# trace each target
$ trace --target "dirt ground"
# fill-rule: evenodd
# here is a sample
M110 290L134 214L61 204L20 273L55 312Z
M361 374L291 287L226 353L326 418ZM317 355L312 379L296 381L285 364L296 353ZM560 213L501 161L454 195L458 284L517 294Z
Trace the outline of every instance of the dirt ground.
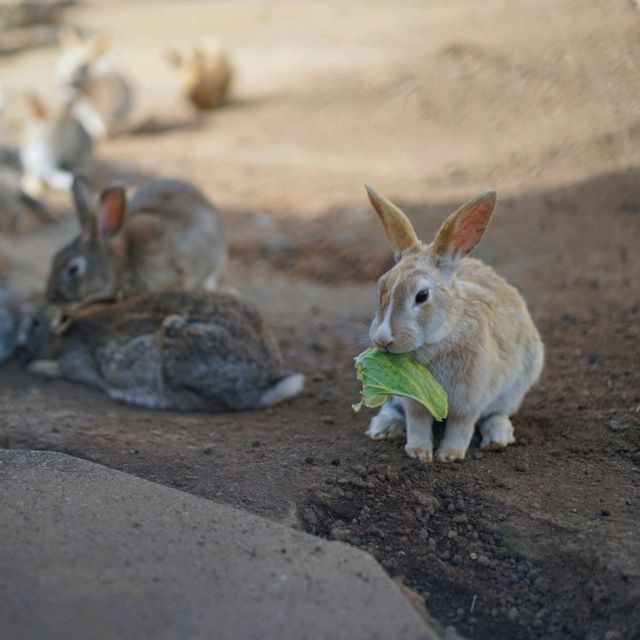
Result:
M153 176L179 176L200 185L220 206L232 247L228 282L261 307L276 329L291 368L308 374L307 391L290 403L263 412L217 415L162 413L125 407L90 389L30 376L15 362L0 370L0 447L60 450L361 547L419 596L431 616L468 638L513 640L529 638L610 640L640 638L640 310L640 13L625 1L537 1L319 2L188 2L99 2L83 4L71 14L76 23L110 33L117 54L137 86L139 120L152 116L166 124L166 131L125 136L99 145L97 179L123 178L136 185ZM446 213L480 190L495 186L501 197L497 214L478 254L522 290L547 346L547 364L541 380L514 419L518 444L501 453L481 453L474 443L464 463L422 465L405 457L401 442L370 442L363 434L372 413L354 414L350 407L358 395L351 358L365 346L367 324L376 305L375 280L391 263L384 235L363 194L365 181L403 206L427 239ZM232 102L217 112L195 118L181 102L175 77L160 55L164 47L214 33L230 47L238 73ZM41 289L52 252L74 231L74 219L67 216L54 225L0 238L0 250L10 257L8 284L24 295ZM0 60L0 71L11 106L5 122L6 145L14 144L24 114L19 93L34 84L51 96L54 50L43 50Z

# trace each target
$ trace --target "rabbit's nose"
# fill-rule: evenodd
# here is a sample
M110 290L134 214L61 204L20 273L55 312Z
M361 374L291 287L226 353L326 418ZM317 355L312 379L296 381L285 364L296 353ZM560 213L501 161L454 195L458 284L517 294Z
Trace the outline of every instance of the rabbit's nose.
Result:
M374 336L374 342L377 347L384 350L388 349L393 343L393 336L389 332L385 331L378 330Z

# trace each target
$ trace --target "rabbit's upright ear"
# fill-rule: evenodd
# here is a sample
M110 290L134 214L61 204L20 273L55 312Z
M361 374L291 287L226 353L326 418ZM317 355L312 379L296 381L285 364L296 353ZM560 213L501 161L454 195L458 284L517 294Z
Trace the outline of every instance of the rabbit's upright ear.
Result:
M110 237L116 235L121 228L124 221L126 210L126 194L125 187L121 185L112 185L103 190L100 196L99 205L99 223L100 232L103 237Z
M489 223L497 201L497 195L495 191L487 191L480 194L465 204L447 218L438 231L431 247L431 252L438 267L446 271L453 271L463 257L469 254L482 238Z
M25 93L25 98L32 114L36 119L44 121L48 119L49 115L49 111L39 95L33 91Z
M419 248L421 243L415 232L411 223L405 214L396 206L388 200L375 193L370 187L365 185L368 195L370 201L379 216L390 244L398 261L402 253L408 250Z
M89 50L89 56L92 61L96 60L105 54L111 47L111 42L107 37L103 35L99 35L94 38L90 43Z
M75 174L72 186L72 191L76 213L83 235L90 236L94 236L96 231L96 221L93 206L93 194L87 179L83 174Z

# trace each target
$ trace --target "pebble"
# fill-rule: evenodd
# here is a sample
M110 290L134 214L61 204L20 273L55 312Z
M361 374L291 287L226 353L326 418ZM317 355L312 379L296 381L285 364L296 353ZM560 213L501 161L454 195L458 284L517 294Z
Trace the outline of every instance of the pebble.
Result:
M429 538L427 545L429 549L434 550L436 549L437 543L435 538Z
M202 452L206 455L211 455L213 452L213 447L209 446L207 446L203 448Z
M484 509L484 505L480 504L479 504L474 507L474 512L477 513L483 513Z
M309 465L313 465L315 461L313 457L311 456L307 456L305 459L305 463Z
M253 447L256 448L261 446L261 442L258 440L256 440L251 443L252 448Z
M620 421L616 419L612 419L607 423L607 427L611 432L616 433L622 433L626 432L629 428L629 424Z
M478 559L478 555L474 552L471 552L469 555L470 559L475 561L476 560Z
M447 533L447 537L450 539L457 537L458 533L454 530L449 530Z
M479 451L474 451L472 454L472 458L475 460L481 460L483 457L483 453Z
M478 558L478 563L480 566L487 567L490 565L490 559L486 556L481 554Z
M609 630L605 633L604 638L604 640L622 640L622 635L619 631L613 630Z
M441 489L440 496L441 498L446 499L451 498L451 494L449 490L445 489L443 489L442 491Z
M336 457L331 460L331 465L335 466L339 466L340 464L340 459Z
M522 473L526 473L529 471L529 467L527 463L525 462L517 462L514 467L515 471Z
M510 621L515 622L519 617L519 612L517 608L515 607L511 607L507 613L507 617Z
M457 554L453 556L452 561L451 561L454 566L458 566L462 564L462 557L459 555Z
M457 524L464 524L468 523L468 518L466 514L461 514L457 515L452 518L452 522L456 523Z
M600 510L600 515L604 517L606 517L610 516L610 512L608 509L604 508Z
M461 499L460 499L456 502L455 507L457 511L463 512L465 509L465 504L463 500Z

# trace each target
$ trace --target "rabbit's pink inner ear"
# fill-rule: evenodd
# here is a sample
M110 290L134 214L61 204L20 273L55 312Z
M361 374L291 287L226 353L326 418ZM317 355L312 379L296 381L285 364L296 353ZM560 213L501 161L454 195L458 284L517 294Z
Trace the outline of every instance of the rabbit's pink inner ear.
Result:
M488 194L483 194L483 197L475 202L461 219L454 237L454 247L456 251L460 251L464 255L469 254L479 242L483 236L488 225L495 207L496 201L495 191Z
M112 187L104 190L100 197L99 216L99 225L101 236L112 236L116 234L121 227L124 220L126 207L126 199L125 190L121 187Z
M482 238L489 223L497 201L496 191L489 191L481 194L461 207L444 222L437 234L433 244L433 250L436 255L455 261L471 252Z

